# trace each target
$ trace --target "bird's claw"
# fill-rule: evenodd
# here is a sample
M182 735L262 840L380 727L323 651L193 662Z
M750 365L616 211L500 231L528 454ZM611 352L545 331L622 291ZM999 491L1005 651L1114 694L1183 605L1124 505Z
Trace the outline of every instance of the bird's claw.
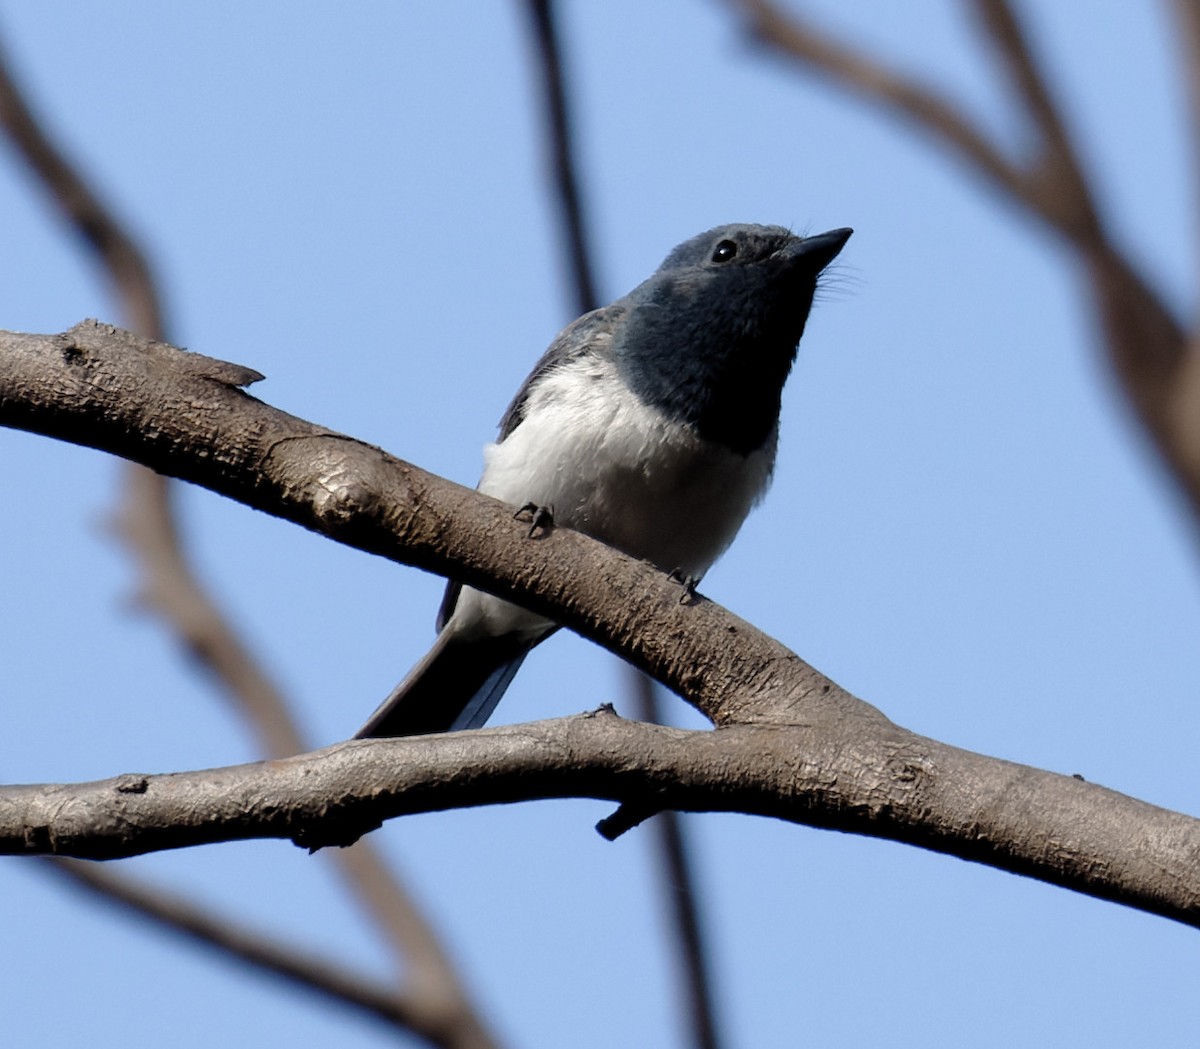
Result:
M521 519L524 515L529 514L530 527L527 538L534 538L540 530L544 535L554 526L553 513L553 506L541 506L532 502L527 502L513 515L515 519Z
M690 604L697 598L697 587L700 581L699 577L686 574L680 569L675 568L668 575L668 579L681 585L683 591L679 599L679 604Z

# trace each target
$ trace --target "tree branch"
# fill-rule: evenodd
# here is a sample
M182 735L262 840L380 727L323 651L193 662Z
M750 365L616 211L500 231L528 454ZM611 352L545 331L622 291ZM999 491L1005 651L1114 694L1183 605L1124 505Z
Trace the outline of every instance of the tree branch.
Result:
M49 433L120 454L142 464L191 479L187 471L174 471L164 459L131 453L130 441L141 443L134 429L144 424L155 430L154 416L190 416L192 425L211 412L216 428L159 430L154 442L169 458L183 449L221 472L230 464L220 450L233 451L286 463L294 434L256 430L253 408L264 409L266 418L291 419L240 393L237 387L260 377L252 370L187 353L116 330L86 324L30 353L33 344L0 335L0 419L20 427L48 408ZM458 1008L467 1042L449 1044L476 1046L485 1044L482 1028L452 967L433 934L375 856L339 857L339 867L373 911L382 909L377 920L409 963L415 986L440 1003L448 1016ZM279 698L238 645L233 647L218 616L216 643L225 655L218 668L223 675L237 669L232 685L242 689L248 680L263 701L256 708L255 725L270 747L304 749ZM181 614L195 630L198 608L201 632L189 635L197 645L210 644L213 612L201 596L185 592L189 605ZM165 563L178 555L159 533L155 556ZM118 408L119 392L145 383L142 394ZM233 423L238 407L252 410L222 433L221 423ZM310 477L308 483L322 488L332 477ZM67 383L55 393L38 382ZM228 655L235 650L240 657L232 669ZM286 465L274 482L285 484ZM245 476L241 482L252 486L262 482ZM303 433L321 432L309 426ZM283 452L271 448L277 440ZM221 407L232 414L223 419Z
M999 867L1200 927L1200 822L1082 781L974 754L883 724L832 727L743 725L699 733L628 721L603 711L591 715L445 735L354 741L293 758L191 773L128 775L88 784L8 787L0 791L0 854L56 854L102 859L222 841L281 838L310 847L338 844L398 815L549 798L586 797L694 811L734 811L901 841Z
M1171 0L1176 26L1176 45L1179 49L1180 74L1184 82L1189 118L1188 132L1191 161L1191 182L1193 190L1193 213L1200 204L1200 7L1195 0ZM1193 256L1196 250L1197 238L1193 232Z
M564 528L531 542L505 505L426 474L375 449L273 409L236 389L258 373L89 323L60 336L0 335L0 422L127 455L369 552L458 577L546 614L627 656L684 695L725 729L715 732L686 732L596 716L452 735L350 743L296 758L199 773L128 777L72 787L12 787L0 793L0 852L109 857L218 841L280 836L313 846L347 842L393 815L567 795L608 798L636 808L738 811L905 841L1200 925L1200 823L1081 781L961 751L903 730L742 621L707 600L681 606L677 587L656 570Z
M1190 123L1188 128L1191 162L1190 180L1194 192L1193 214L1200 203L1200 7L1195 0L1173 0L1180 58L1181 72L1185 82ZM1182 433L1180 445L1191 452L1191 469L1200 474L1200 323L1194 313L1185 361L1180 370L1173 406L1174 423ZM1193 246L1198 242L1193 232Z
M184 555L174 512L173 487L166 477L133 464L125 473L125 495L114 524L138 558L144 572L141 598L161 612L201 664L210 669L237 710L246 717L267 755L282 756L307 750L286 702L192 571ZM166 324L157 282L143 250L86 179L43 129L0 54L0 125L71 226L94 251L110 277L126 318L136 330L153 339L166 339ZM405 967L412 997L424 1025L414 1027L448 1049L491 1049L495 1046L439 940L398 879L368 842L335 855L335 864L344 881ZM114 874L91 879L91 890L129 906L146 895L141 888ZM325 985L324 992L367 1008L356 996L379 997L369 986L355 987L350 976ZM170 924L171 914L184 914L182 901L177 907L155 912L158 920ZM401 1022L397 997L382 1001L397 1022ZM265 968L283 971L264 959Z
M145 256L121 223L44 131L18 88L4 55L0 51L0 126L69 223L93 251L112 280L130 326L152 337L163 338L165 333L161 306Z
M798 62L803 69L815 70L940 140L980 173L1013 196L1026 192L1026 174L1001 148L978 129L967 114L935 90L822 33L792 7L785 12L770 0L728 0L731 7L743 13L747 31L753 39L780 55Z
M577 314L582 314L599 307L591 254L589 249L572 137L562 55L553 0L526 0L538 56L537 66L541 80L540 98L544 116L547 153L558 200L560 221L564 234L563 241L570 265Z
M1017 194L1081 247L1103 248L1108 245L1088 182L1065 122L1049 89L1046 78L1021 23L1007 0L970 0L1006 70L1015 92L1039 143L1039 152L1028 165L1022 193Z
M237 387L259 379L257 371L144 340L127 332L90 322L56 337L0 333L0 423L104 450L192 482L356 548L511 597L622 654L696 704L714 722L830 716L842 711L862 717L882 716L836 688L783 647L705 600L681 606L678 587L655 569L563 528L532 544L506 505L428 474L375 448L289 415L246 395Z
M558 199L559 233L565 252L572 261L575 312L581 315L598 307L590 233L584 211L573 142L568 79L564 71L553 0L529 0L527 5L536 43L546 148L554 159L552 175ZM685 829L677 813L663 811L656 822L657 879L666 902L679 958L682 994L693 1043L699 1049L718 1049L715 999L694 886L695 882ZM643 720L661 723L654 681L630 667L626 676Z
M165 487L165 478L138 468L117 525L144 570L140 597L158 610L197 659L217 679L221 691L249 724L265 753L278 758L307 750L286 702L196 578L181 551L174 522L162 519L172 513L170 490L149 492L141 477ZM432 929L398 880L368 841L334 855L340 875L405 967L414 994L426 1004L437 1001L446 1017L458 1012L475 1015L455 969ZM481 1039L471 1032L472 1041L451 1044L475 1044Z
M136 592L139 603L157 612L171 626L178 641L218 681L221 693L248 723L264 753L271 756L287 756L307 749L289 712L286 702L196 578L180 547L172 492L149 491L147 485L133 484L113 522L114 530L130 551L141 574ZM167 483L161 475L141 471L157 487Z
M75 885L115 903L169 931L183 935L259 971L265 971L336 1002L354 1007L398 1029L411 1031L435 1045L489 1048L494 1042L465 1040L448 1030L448 1017L415 992L408 992L376 982L367 975L351 971L295 946L281 942L264 932L250 932L239 922L231 921L176 894L161 890L95 865L71 860L56 860L46 868Z
M884 107L930 137L1021 208L1058 234L1082 265L1110 361L1131 405L1190 502L1194 517L1200 519L1200 354L1190 346L1189 336L1136 266L1113 244L1093 203L1093 194L1071 146L1070 135L1046 87L1046 77L1034 58L1019 19L1005 0L972 0L992 46L1003 60L1038 145L1033 161L1023 166L1007 159L1004 149L985 135L966 114L933 90L830 38L791 10L786 13L770 0L727 0L743 16L748 32L758 41L810 71L820 72L870 103Z
M680 957L684 1001L693 1044L698 1049L718 1049L721 1044L712 974L698 894L688 835L679 812L668 809L656 814L653 827L663 870L660 886L667 899ZM656 724L663 722L658 686L646 675L631 669L628 675L640 720Z

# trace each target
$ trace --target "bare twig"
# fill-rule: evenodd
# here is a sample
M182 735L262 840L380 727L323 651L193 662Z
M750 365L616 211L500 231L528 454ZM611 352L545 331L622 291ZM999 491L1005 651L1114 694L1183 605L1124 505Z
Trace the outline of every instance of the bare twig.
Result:
M1200 4L1195 0L1173 0L1180 57L1181 73L1186 83L1190 122L1189 126L1191 162L1190 180L1193 187L1194 207L1200 207ZM1194 313L1185 362L1181 370L1174 410L1175 423L1183 433L1182 446L1193 453L1192 468L1200 474L1200 319ZM1193 236L1193 245L1200 244L1200 238Z
M138 483L131 484L127 495L114 520L115 530L131 552L141 575L138 585L138 601L162 616L198 663L215 677L220 694L231 701L235 711L246 719L264 753L281 757L307 749L282 697L195 577L182 551L174 511L173 487L160 475L142 471ZM142 477L152 483L140 483Z
M447 1049L494 1049L495 1043L486 1031L477 1025L472 1015L438 995L429 995L419 980L404 989L378 982L366 974L331 963L328 959L226 918L179 895L161 890L107 868L74 860L48 860L48 868L74 884L159 925L218 951L223 957L235 960L362 1011L398 1029L423 1037L430 1045Z
M179 546L177 527L159 516L171 512L170 491L145 493L145 486L137 477L118 523L122 535L137 557L143 572L142 598L156 608L198 660L215 678L221 694L233 700L234 711L246 718L264 752L276 758L308 750L284 699L194 576ZM331 855L347 885L359 899L375 929L383 933L415 985L429 998L458 1003L459 1008L469 1009L461 984L437 937L371 843L363 842ZM159 475L141 469L141 477L153 483L166 480Z
M155 608L200 662L215 677L219 692L233 701L234 711L246 719L264 753L277 758L307 750L288 705L193 574L182 552L169 500L175 488L162 475L140 468L131 470L126 500L117 525L143 571L142 598ZM471 1034L469 1044L485 1044L480 1025L451 961L410 896L371 843L363 840L352 848L329 854L344 882L354 892L370 921L404 966L412 995L420 995L426 1009L436 1008L439 1015L463 1014L463 1031Z
M166 485L164 477L141 469L134 476L117 526L142 567L142 598L154 606L198 660L214 676L220 693L232 700L234 711L244 717L266 755L281 757L308 750L286 702L195 577L181 551L176 525L160 515L171 513L170 490L145 492L148 486ZM454 967L427 921L373 845L363 841L353 848L330 854L348 888L357 896L374 929L382 934L404 966L414 989L432 1001L442 1001L444 1013L456 1009L473 1012Z

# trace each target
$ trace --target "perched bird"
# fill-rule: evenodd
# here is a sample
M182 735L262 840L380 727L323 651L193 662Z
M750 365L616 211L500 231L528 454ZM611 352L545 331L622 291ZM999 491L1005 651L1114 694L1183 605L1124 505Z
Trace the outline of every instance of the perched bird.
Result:
M778 226L725 225L701 234L674 248L653 276L618 301L580 317L559 334L523 384L501 420L499 439L487 447L479 491L514 505L548 508L555 523L576 529L656 566L698 580L725 549L770 483L776 452L781 395L797 351L821 273L842 248L853 231L844 228L805 238ZM477 590L450 581L437 620L439 634L434 645L360 730L358 737L407 735L481 726L487 720L530 649L556 629L555 623Z

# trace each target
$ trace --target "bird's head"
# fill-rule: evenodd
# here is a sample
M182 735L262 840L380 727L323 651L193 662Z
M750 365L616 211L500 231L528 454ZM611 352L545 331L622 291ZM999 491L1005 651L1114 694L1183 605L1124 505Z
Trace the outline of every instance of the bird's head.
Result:
M735 224L717 227L678 245L653 275L629 295L630 318L615 348L632 387L649 403L694 426L702 434L745 454L760 446L774 428L778 415L780 397L810 310L820 274L838 254L853 231L843 228L804 238L778 226Z

